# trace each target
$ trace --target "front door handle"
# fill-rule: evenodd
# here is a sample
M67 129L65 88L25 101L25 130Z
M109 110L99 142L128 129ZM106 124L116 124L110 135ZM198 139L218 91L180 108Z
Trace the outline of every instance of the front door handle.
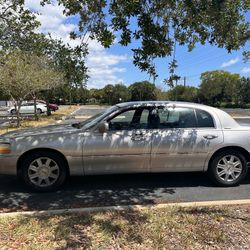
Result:
M210 140L214 139L218 137L217 135L204 135L203 137L206 139Z

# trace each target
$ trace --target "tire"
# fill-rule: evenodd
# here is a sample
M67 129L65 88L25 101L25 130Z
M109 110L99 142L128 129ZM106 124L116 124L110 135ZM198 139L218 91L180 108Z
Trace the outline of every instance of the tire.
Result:
M68 169L67 164L63 158L59 155L53 152L47 151L43 151L39 152L35 152L30 154L22 161L21 166L20 176L22 180L23 180L27 187L33 191L40 192L45 192L57 190L60 187L66 182L68 175ZM48 167L45 166L47 163ZM40 186L39 184L40 181Z
M239 185L242 180L246 177L248 168L247 166L247 162L245 156L240 152L236 150L226 150L216 154L211 161L209 166L208 173L211 179L217 186L221 186L228 187Z
M14 109L13 109L9 112L13 115L17 114L16 113L16 110Z
M41 114L42 112L42 111L39 107L37 110L37 114Z

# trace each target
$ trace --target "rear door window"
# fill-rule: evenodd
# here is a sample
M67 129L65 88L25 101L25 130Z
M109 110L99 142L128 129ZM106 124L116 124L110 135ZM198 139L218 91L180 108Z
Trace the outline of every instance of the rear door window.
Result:
M157 108L153 110L151 115L149 117L149 125L152 125L152 127L161 129L172 128L193 128L197 127L196 117L195 114L194 109L190 108L186 108L178 107L172 108L160 107L162 108Z

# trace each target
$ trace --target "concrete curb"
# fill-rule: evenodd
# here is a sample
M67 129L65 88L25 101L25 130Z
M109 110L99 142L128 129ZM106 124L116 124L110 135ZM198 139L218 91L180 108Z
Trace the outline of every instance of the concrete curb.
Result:
M232 116L232 118L237 119L250 119L250 116Z
M151 205L133 205L111 206L96 207L80 208L64 209L52 210L30 211L0 213L0 218L11 217L22 216L26 216L30 217L35 216L41 216L69 214L84 213L96 212L107 211L115 211L134 210L157 209L172 207L210 207L215 206L238 205L250 205L250 199L245 199L243 200L230 200L208 201L186 202L174 203L170 203Z

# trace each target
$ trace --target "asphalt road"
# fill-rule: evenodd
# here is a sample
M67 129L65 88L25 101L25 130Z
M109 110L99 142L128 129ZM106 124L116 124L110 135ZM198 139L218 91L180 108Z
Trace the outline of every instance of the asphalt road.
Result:
M7 120L7 119L0 117L0 125L6 122ZM0 110L0 116L7 114L6 113L6 111L4 111Z
M25 186L15 177L5 176L0 176L0 211L41 210L48 209L71 208L84 207L121 205L132 204L154 204L174 202L199 201L220 200L250 199L250 172L245 180L240 186L228 188L215 187L210 181L204 173L167 173L165 174L144 174L100 176L72 177L68 183L60 191L48 193L32 193L26 190Z
M173 202L198 201L219 200L250 199L250 170L248 175L244 182L239 186L230 188L225 188L215 187L204 173L181 173L147 174L100 176L72 177L62 190L50 193L35 193L29 192L23 184L16 177L0 175L0 212L7 211L34 210L84 207L135 204L153 204ZM80 109L73 115L82 116L93 115L101 111L99 107L90 109ZM249 124L250 120L242 120L245 125Z

